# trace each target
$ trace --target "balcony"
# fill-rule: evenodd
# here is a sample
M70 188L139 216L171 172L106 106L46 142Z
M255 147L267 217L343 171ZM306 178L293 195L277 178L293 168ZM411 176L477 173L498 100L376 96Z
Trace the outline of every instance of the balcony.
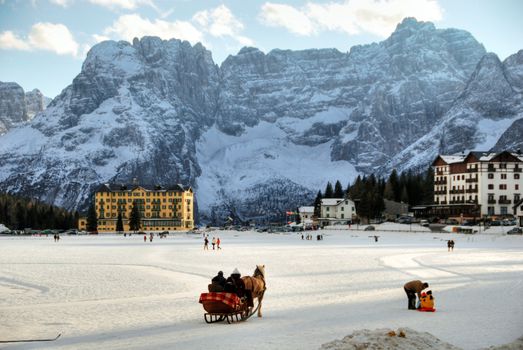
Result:
M464 194L465 192L465 190L461 189L457 189L453 190L450 190L449 193L452 194Z
M478 182L478 178L476 177L472 178L470 178L466 179L466 183L474 183Z
M445 179L443 180L438 180L433 183L436 185L445 185L447 184L447 180Z
M463 200L452 200L454 201L449 201L449 204L463 204L466 202Z
M473 173L478 172L478 168L476 167L472 168L468 168L467 171L469 173Z
M437 175L442 176L440 175L444 175L444 172L442 171L437 171L436 174Z
M476 193L478 192L478 188L477 187L475 188L470 188L466 190L466 193Z
M496 200L494 199L490 199L490 197L487 201L488 204L496 204Z
M519 173L523 172L522 171L522 169L518 167L515 167L513 171Z
M511 200L505 199L499 199L498 203L501 204L511 204Z
M497 170L493 167L488 167L487 171L490 172L494 172Z
M437 195L446 195L446 191L434 191L434 194Z
M447 203L447 201L441 201L440 204L442 205L446 205Z

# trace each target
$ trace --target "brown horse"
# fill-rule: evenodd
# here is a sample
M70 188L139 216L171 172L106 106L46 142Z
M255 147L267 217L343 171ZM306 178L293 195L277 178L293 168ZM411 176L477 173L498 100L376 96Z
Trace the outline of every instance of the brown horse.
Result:
M265 265L257 265L255 270L253 276L247 276L241 277L245 285L245 289L250 291L252 294L252 298L258 298L258 317L262 317L261 309L263 296L266 289L265 278Z

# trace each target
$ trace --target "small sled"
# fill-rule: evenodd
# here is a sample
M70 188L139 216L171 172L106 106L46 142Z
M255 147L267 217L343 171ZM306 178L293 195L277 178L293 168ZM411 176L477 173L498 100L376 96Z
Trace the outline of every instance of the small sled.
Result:
M434 312L437 310L434 308L418 308L417 310L421 312Z
M207 324L225 321L230 324L247 320L250 317L258 310L258 306L256 309L247 306L247 301L241 300L235 293L215 292L208 293L202 293L200 296L199 303L201 303L205 311L204 319Z

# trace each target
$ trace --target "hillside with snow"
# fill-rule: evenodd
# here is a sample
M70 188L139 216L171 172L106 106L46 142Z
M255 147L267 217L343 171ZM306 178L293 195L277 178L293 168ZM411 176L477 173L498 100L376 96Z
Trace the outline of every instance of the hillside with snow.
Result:
M399 24L393 34L382 42L353 47L347 54L334 49L274 50L267 53L248 46L216 66L210 52L200 44L192 46L187 42L146 37L129 42L104 41L90 50L79 74L46 109L31 120L14 125L0 139L0 190L33 197L71 209L85 209L94 188L104 182L130 182L134 177L144 184L165 184L180 183L194 187L201 221L220 220L233 214L243 219L276 218L284 211L310 202L327 181L341 180L344 185L360 174L388 174L390 170L425 169L438 153L460 152L465 150L514 149L522 145L523 50L501 62L496 55L489 53L468 32L455 29L438 29L431 23L408 18Z

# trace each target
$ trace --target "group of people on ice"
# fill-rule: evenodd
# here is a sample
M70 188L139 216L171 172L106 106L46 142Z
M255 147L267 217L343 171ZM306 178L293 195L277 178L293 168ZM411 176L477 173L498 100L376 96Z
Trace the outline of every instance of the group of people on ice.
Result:
M220 247L221 241L219 237L213 237L211 242L213 251L214 250L219 250L222 248ZM204 238L204 250L209 250L209 240L208 235L205 235Z
M208 287L209 292L220 292L233 293L237 295L240 299L247 301L247 305L251 307L253 306L253 300L251 292L245 288L245 284L241 277L241 274L236 267L228 278L225 278L223 271L219 271L217 275L211 279L211 283Z

